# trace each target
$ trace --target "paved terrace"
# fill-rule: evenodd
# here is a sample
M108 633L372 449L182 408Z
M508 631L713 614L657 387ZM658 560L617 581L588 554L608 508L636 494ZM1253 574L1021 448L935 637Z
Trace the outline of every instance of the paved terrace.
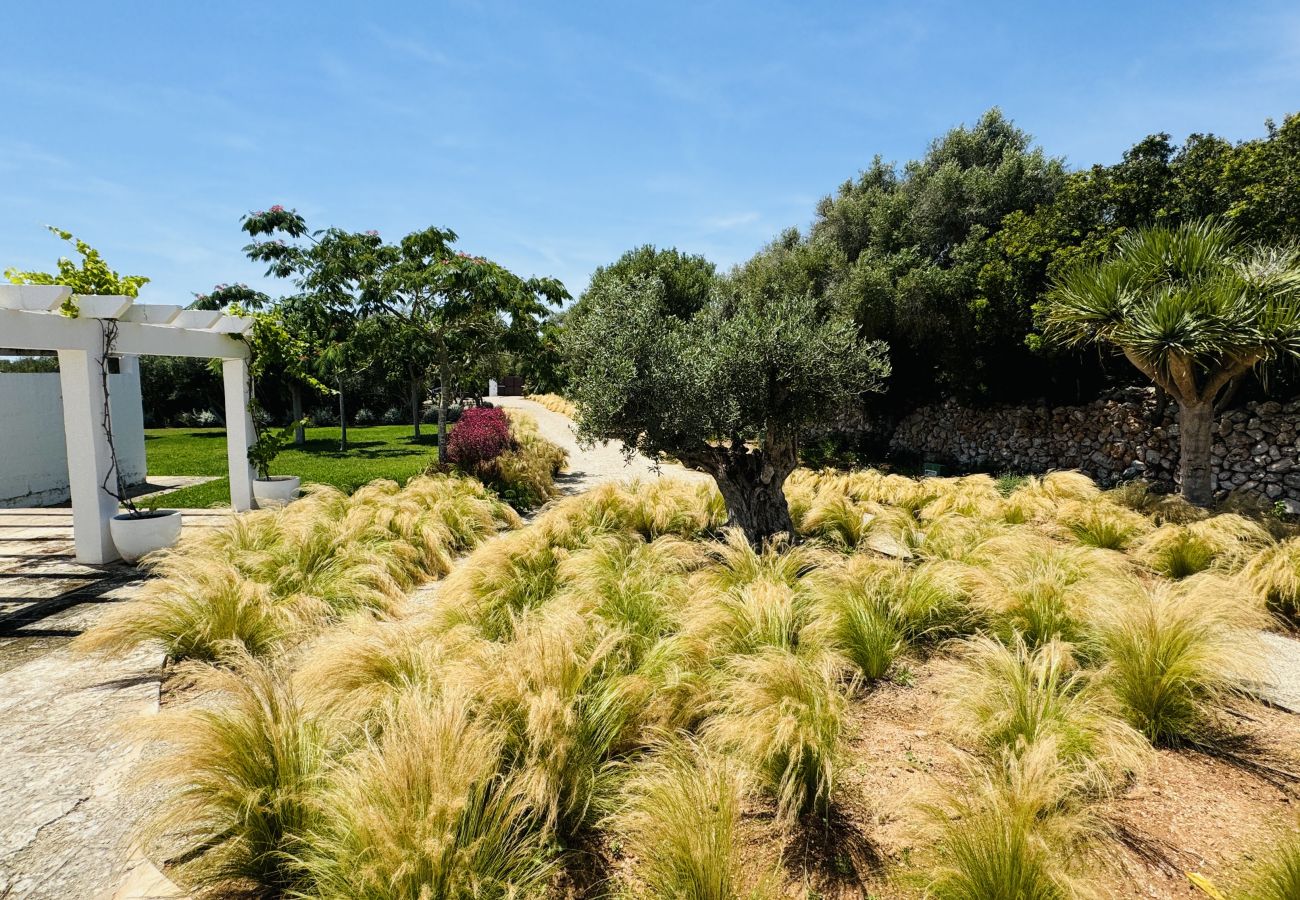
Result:
M143 576L123 562L93 567L74 560L71 509L0 509L0 746L5 749L0 771L0 896L7 898L96 898L168 896L165 881L151 887L151 867L133 849L134 830L149 799L126 783L141 748L130 738L129 722L158 709L162 656L158 650L144 650L116 658L90 657L72 652L67 645L111 604L127 600ZM204 527L223 521L229 514L210 510L186 510L185 529Z

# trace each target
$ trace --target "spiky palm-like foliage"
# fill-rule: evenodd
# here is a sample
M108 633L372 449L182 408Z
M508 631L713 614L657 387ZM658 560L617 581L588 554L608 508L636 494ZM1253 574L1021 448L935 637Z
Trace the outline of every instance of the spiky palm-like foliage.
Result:
M1242 248L1232 227L1207 220L1175 226L1153 226L1125 234L1107 259L1067 269L1048 295L1046 322L1048 335L1065 345L1108 344L1122 352L1129 361L1177 401L1180 414L1180 474L1183 497L1200 506L1212 500L1211 431L1215 401L1229 384L1259 365L1300 353L1300 248Z
M554 870L553 860L524 796L509 778L500 774L503 736L473 715L471 701L454 690L432 696L414 688L395 696L385 707L379 736L354 752L335 771L320 803L327 816L308 833L300 859L310 887L303 895L326 900L401 900L420 897L512 898L542 893Z
M650 896L662 900L735 900L734 873L738 862L735 835L740 816L742 780L738 767L724 757L693 745L665 747L637 764L621 790L619 810L608 824L626 844L629 854L639 861L634 873Z
M775 647L767 647L752 655L734 656L726 665L718 687L718 696L702 729L707 740L736 756L760 775L767 790L776 801L779 816L787 820L813 809L825 813L831 802L842 752L840 744L846 701L837 684L838 672L829 657L800 655Z
M320 814L316 801L326 763L326 733L320 721L306 710L283 674L247 655L226 659L227 668L202 670L202 679L221 697L216 708L189 708L163 714L153 727L168 749L147 765L147 777L167 789L160 815L153 825L160 833L181 832L195 841L182 875L188 883L204 887L237 883L250 884L272 895L300 885L303 875L294 860L302 848L302 839Z
M1143 737L1125 722L1113 699L1093 673L1078 669L1068 646L1053 640L1033 650L1018 636L1009 646L985 636L970 639L961 649L961 666L949 679L945 717L957 734L995 756L1005 753L1019 755L1042 741L1051 741L1061 764L1087 776L1089 786L1103 792L1140 767L1147 744Z
M1235 571L1272 540L1268 532L1258 524L1237 514L1228 513L1214 516L1186 524L1166 524L1153 531L1134 548L1134 557L1165 577L1179 579L1213 568Z
M1222 728L1221 715L1229 701L1243 692L1245 683L1258 676L1261 650L1256 629L1263 624L1264 613L1230 582L1218 576L1202 575L1174 584L1165 583L1122 603L1111 603L1098 610L1094 626L1099 634L1106 666L1105 676L1129 722L1155 744L1165 746L1211 746Z

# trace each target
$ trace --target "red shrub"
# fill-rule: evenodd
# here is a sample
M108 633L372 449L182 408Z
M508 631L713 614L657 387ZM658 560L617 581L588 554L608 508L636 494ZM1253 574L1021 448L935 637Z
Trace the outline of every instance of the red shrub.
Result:
M464 411L453 428L448 439L447 453L449 461L463 468L469 468L493 459L510 447L511 443L508 418L503 410L498 408L471 408Z

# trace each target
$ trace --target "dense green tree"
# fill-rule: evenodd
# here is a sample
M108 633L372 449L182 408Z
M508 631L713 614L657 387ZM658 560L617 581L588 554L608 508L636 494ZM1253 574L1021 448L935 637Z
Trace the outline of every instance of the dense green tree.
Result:
M243 249L250 259L267 263L267 275L290 280L299 290L277 304L277 312L286 329L302 343L309 358L303 360L303 369L331 386L337 395L341 432L340 449L346 449L348 414L345 389L349 379L369 366L361 347L354 341L356 325L361 313L359 306L362 281L382 241L376 231L350 232L335 227L310 232L301 214L277 205L265 211L250 212L241 220L241 227L253 240ZM294 416L301 418L301 386L294 393Z
M364 274L359 308L369 314L389 314L420 334L433 350L438 382L439 462L446 462L446 427L455 353L476 339L481 345L495 346L512 326L536 328L536 321L547 312L547 303L557 305L569 296L558 281L548 278L520 278L495 262L452 249L458 236L447 229L429 228L406 235L399 243L358 249L353 265Z
M660 278L635 276L628 280L604 278L584 295L585 310L566 330L565 351L573 376L570 397L578 408L579 435L587 440L620 439L628 453L671 454L688 466L712 474L725 500L731 521L755 544L793 530L782 486L797 463L800 432L868 392L880 389L889 368L881 344L861 340L855 324L832 304L810 293L765 293L733 284L714 292L691 316L680 316Z
M628 251L612 264L597 268L592 276L587 290L574 307L579 316L586 305L585 298L587 293L601 290L606 284L626 282L638 277L659 279L663 287L666 309L672 314L686 319L707 303L715 286L716 266L702 256L683 253L675 248L660 249L648 244Z
M972 127L958 127L933 143L924 158L907 163L900 172L877 157L869 168L820 203L807 243L833 267L833 253L843 258L825 290L852 313L867 335L888 341L894 368L889 389L895 405L910 406L944 392L968 397L992 394L1025 380L1023 335L1033 327L1030 306L1010 303L994 284L981 282L981 273L996 255L987 240L1009 214L1033 210L1053 197L1066 179L1063 163L1032 147L1030 138L995 109L988 112Z
M1234 228L1209 221L1172 226L1153 226L1127 233L1100 263L1080 263L1063 274L1048 297L1045 316L1049 336L1070 346L1098 343L1118 348L1133 365L1173 397L1179 405L1180 474L1183 497L1202 506L1212 501L1211 431L1216 402L1232 383L1254 369L1284 357L1300 357L1300 249L1240 245Z

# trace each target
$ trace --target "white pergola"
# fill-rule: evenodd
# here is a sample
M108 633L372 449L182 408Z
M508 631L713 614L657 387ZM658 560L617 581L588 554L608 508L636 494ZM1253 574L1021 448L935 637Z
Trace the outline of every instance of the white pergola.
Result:
M74 295L68 287L37 285L0 285L0 347L22 350L56 351L58 358L77 561L99 565L119 558L109 531L109 521L118 511L118 502L100 487L117 482L113 456L103 425L107 381L100 369L104 346L105 320L111 320L117 329L112 352L124 372L138 371L139 355L179 356L222 359L228 460L232 506L239 511L252 508L252 472L246 455L254 434L249 406L248 345L235 337L251 328L252 319L170 305L138 304L126 296ZM59 308L71 296L80 311L76 318L63 315Z

